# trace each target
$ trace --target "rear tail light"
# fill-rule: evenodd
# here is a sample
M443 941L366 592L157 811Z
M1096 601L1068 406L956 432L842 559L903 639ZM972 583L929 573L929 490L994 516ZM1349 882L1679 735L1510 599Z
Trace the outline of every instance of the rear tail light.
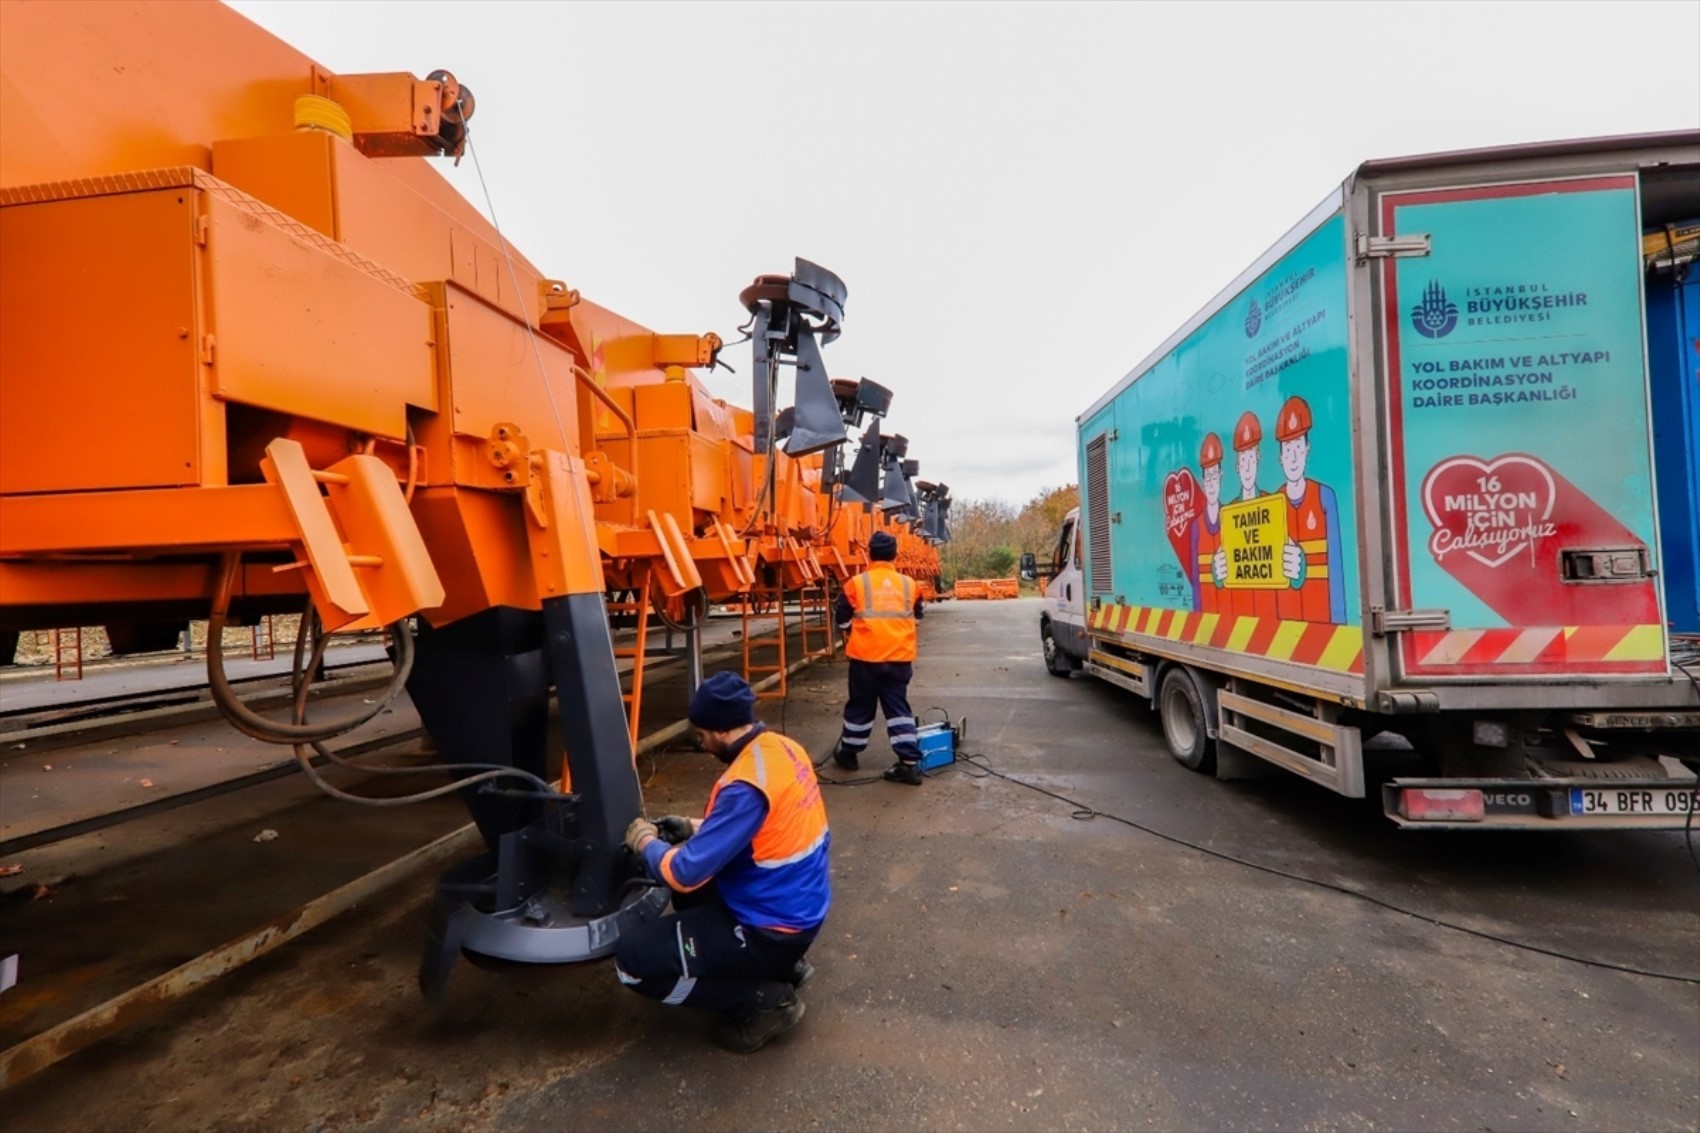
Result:
M1399 813L1407 819L1415 821L1483 821L1485 813L1483 792L1477 789L1405 789L1400 794Z

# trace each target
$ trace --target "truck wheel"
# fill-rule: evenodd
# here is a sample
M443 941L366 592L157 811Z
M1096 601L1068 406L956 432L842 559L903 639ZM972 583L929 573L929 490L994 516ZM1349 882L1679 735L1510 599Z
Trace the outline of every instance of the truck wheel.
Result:
M1073 667L1058 645L1054 636L1051 624L1047 622L1041 626L1041 635L1044 659L1047 671L1054 677L1065 678L1071 674Z
M1178 666L1167 671L1161 683L1159 695L1159 708L1165 737L1174 760L1189 769L1204 773L1213 773L1215 768L1215 745L1208 732L1203 700L1196 683L1188 671Z

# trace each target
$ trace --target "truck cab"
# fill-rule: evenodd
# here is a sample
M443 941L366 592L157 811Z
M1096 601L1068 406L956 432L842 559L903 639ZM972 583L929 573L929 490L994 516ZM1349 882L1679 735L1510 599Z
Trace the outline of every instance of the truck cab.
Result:
M1067 512L1048 563L1040 563L1040 575L1044 580L1044 598L1040 616L1040 634L1046 668L1053 676L1066 677L1080 669L1088 653L1089 643L1086 631L1083 567L1083 540L1078 507Z

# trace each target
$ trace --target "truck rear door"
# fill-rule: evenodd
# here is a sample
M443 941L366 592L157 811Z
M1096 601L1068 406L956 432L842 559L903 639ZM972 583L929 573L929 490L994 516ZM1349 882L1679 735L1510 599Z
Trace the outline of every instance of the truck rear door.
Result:
M1628 175L1385 193L1378 200L1382 236L1430 238L1429 253L1384 261L1380 315L1386 353L1393 605L1434 625L1400 635L1398 658L1404 674L1429 680L1667 673L1667 637L1655 567L1659 560L1653 495L1636 177Z

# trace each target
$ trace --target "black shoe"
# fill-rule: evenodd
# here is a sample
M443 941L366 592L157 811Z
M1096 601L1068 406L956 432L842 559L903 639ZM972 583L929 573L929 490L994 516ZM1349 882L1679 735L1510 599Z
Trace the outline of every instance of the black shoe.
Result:
M845 748L840 741L835 746L832 752L832 759L839 768L849 771L855 771L859 769L859 759L855 753Z
M787 980L793 988L800 988L810 980L816 972L813 965L805 959L798 959Z
M743 1020L724 1019L716 1028L713 1037L716 1044L733 1052L747 1054L756 1052L774 1038L795 1027L804 1015L805 1005L793 995L788 995L774 1008Z
M912 786L920 786L923 781L923 776L917 764L899 761L895 763L882 774L883 779Z

